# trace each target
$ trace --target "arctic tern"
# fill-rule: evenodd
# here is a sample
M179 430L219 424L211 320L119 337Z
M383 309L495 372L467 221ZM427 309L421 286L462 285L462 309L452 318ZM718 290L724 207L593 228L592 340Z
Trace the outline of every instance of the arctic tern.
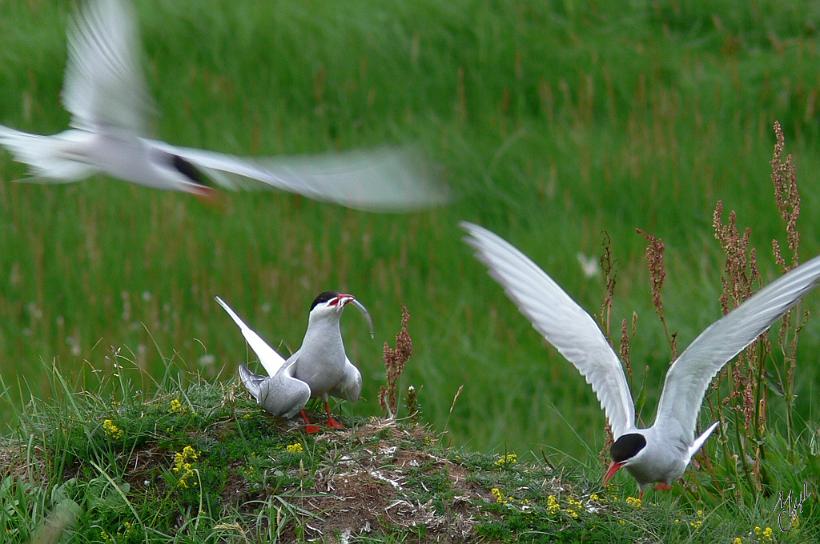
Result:
M594 319L567 295L556 283L525 255L497 235L477 225L461 222L468 234L465 241L476 250L476 254L537 331L574 365L592 387L605 413L615 440L610 449L612 462L604 477L604 483L608 482L620 468L626 468L637 481L642 494L650 484L656 483L656 489L669 489L673 481L681 476L692 458L719 423L712 423L697 439L694 435L698 413L707 387L723 366L765 331L803 296L816 286L820 277L820 257L816 257L790 271L757 292L735 309L705 329L672 364L667 373L654 424L648 428L636 428L633 402L621 363Z

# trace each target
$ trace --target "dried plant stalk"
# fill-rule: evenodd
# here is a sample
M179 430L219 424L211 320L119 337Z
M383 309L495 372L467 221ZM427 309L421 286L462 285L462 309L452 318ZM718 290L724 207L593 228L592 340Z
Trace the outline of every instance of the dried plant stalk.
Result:
M799 249L800 237L797 225L800 213L800 197L798 189L796 171L791 154L787 155L784 161L782 157L785 145L785 140L780 122L775 121L773 128L776 139L771 165L771 178L774 186L776 206L785 224L788 246L791 253L790 263L786 264L777 241L773 239L773 247L777 262L786 270L796 267L799 261Z
M602 244L602 253L600 259L600 267L603 274L605 293L601 306L598 318L601 327L610 344L614 345L611 339L611 329L610 325L616 279L611 239L608 233L604 230ZM604 467L608 463L609 457L609 449L614 441L612 435L611 428L608 423L605 426L605 441L602 449L599 453L599 458Z
M388 418L396 418L398 403L398 383L408 360L412 356L413 344L407 328L410 316L406 306L402 306L401 328L395 338L395 347L391 348L385 341L383 350L386 373L386 385L380 389L379 398L380 403Z
M602 254L600 258L600 265L604 280L605 286L605 296L601 306L599 317L599 322L607 338L611 338L610 333L610 319L612 308L614 292L616 281L614 266L614 262L611 249L611 239L608 233L603 231Z
M637 326L638 316L636 312L633 311L631 323L631 331L626 318L622 319L621 326L621 338L619 352L620 357L626 371L627 377L631 384L633 372L630 350L631 348L631 340L637 332Z
M798 188L796 170L791 153L783 159L785 140L781 125L776 121L773 127L776 141L771 162L771 178L774 190L776 206L785 225L787 245L791 254L791 260L787 262L777 239L772 239L772 248L775 259L785 272L799 265L799 249L800 237L797 225L800 213L800 197ZM785 373L777 372L786 405L787 440L790 446L789 451L793 453L794 447L793 411L795 395L794 388L798 340L798 333L808 317L807 313L802 313L799 304L784 315L779 334L779 341L784 359ZM765 405L760 410L765 413ZM793 324L793 316L797 317ZM764 397L760 402L766 402Z
M677 355L676 338L676 334L670 334L665 315L662 298L662 290L666 274L664 262L664 253L665 247L663 241L652 234L640 229L635 230L647 240L647 246L645 251L645 255L650 276L653 305L662 324L666 338L671 350L671 361L675 360Z
M759 431L763 428L766 417L765 404L759 401L766 391L761 386L766 358L770 347L763 336L742 351L735 360L729 363L724 371L730 378L730 392L723 403L740 416L742 423L737 425L735 437L744 470L751 488L758 491L762 489L761 462L763 455ZM723 313L727 314L752 295L760 281L756 251L750 244L751 229L747 228L742 231L738 228L735 211L730 211L727 223L723 222L723 202L718 200L713 215L714 234L725 255L724 270L721 277L722 290L720 300Z

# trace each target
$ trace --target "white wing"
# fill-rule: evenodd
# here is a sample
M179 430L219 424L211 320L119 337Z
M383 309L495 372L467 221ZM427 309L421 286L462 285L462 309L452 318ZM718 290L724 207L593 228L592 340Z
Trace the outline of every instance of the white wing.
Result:
M815 257L763 288L727 315L704 330L686 349L671 366L667 374L659 405L655 426L674 436L691 443L694 437L695 424L706 389L713 378L725 364L763 333L802 296L816 286L820 277L820 257Z
M229 315L239 327L244 337L257 356L270 377L274 377L279 369L285 364L285 360L260 337L241 320L238 316L218 295L215 299Z
M445 203L449 198L443 185L436 183L431 168L420 155L406 148L385 148L368 151L355 151L314 156L271 158L242 158L210 151L173 146L161 141L149 140L149 144L162 151L180 156L206 172L217 184L230 189L249 189L274 188L297 193L312 199L336 203L352 208L376 211L399 211L427 207Z
M361 374L355 365L354 365L346 358L343 377L339 384L336 385L331 392L333 396L354 402L358 400L361 392L362 382Z
M152 107L150 98L147 94L139 64L138 39L130 6L119 0L94 0L88 2L73 18L68 31L68 58L63 93L63 101L67 110L72 113L72 126L92 131L113 130L138 134L145 134L145 120Z
M593 319L566 294L558 285L527 257L511 245L496 235L477 225L462 222L461 226L470 234L464 240L477 250L477 257L487 265L492 276L502 285L509 296L537 330L568 360L577 368L596 393L616 438L634 426L634 407L620 361Z

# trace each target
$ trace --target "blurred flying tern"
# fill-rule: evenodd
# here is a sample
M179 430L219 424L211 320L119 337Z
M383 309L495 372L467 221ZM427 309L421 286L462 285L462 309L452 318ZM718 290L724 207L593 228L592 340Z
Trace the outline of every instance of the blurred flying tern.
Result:
M122 0L90 0L74 15L68 30L68 60L62 97L66 109L72 114L71 129L51 136L30 134L0 125L0 143L11 151L17 160L28 165L32 176L21 181L68 183L81 180L95 174L102 173L137 184L158 189L182 191L201 196L213 196L212 182L229 189L275 188L354 208L378 211L398 211L440 204L447 200L446 190L432 180L429 169L417 153L405 148L388 148L314 156L261 159L241 158L214 152L174 146L148 137L147 120L153 109L139 65L138 38L130 6Z
M337 429L345 427L332 417L328 401L329 395L351 401L357 401L361 392L362 379L359 371L346 356L340 330L340 317L345 306L351 303L365 315L373 337L372 319L364 306L351 295L327 291L320 294L315 298L310 308L308 325L301 347L286 360L274 350L240 319L236 313L220 298L215 298L239 327L243 335L267 372L267 376L254 374L244 365L240 365L239 370L241 381L260 405L271 414L288 418L301 414L308 433L319 432L319 427L311 424L304 410L305 403L312 397L321 397L324 401L328 427Z
M705 329L672 364L667 373L654 424L641 430L635 426L634 406L621 363L593 318L569 297L555 282L527 257L503 239L479 226L464 222L462 226L469 234L464 240L476 250L476 254L537 331L574 365L592 387L605 413L615 439L611 447L612 462L604 477L605 484L624 466L637 481L642 494L649 484L657 483L656 489L669 489L672 482L681 476L692 458L717 426L717 421L695 439L696 420L706 389L711 381L724 365L769 328L772 324L804 295L816 286L820 277L820 256L815 258L790 271L756 293L731 312Z

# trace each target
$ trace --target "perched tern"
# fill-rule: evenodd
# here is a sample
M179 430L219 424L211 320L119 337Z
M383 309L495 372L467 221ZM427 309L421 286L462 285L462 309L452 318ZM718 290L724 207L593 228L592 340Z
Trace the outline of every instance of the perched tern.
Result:
M756 293L742 304L703 331L673 363L667 373L654 424L648 428L639 429L635 425L634 406L621 363L593 318L569 297L555 282L527 257L503 239L479 226L464 222L462 226L469 234L464 240L476 250L476 254L537 331L574 365L592 387L605 413L615 439L610 451L612 462L604 477L604 483L608 482L618 470L625 467L637 481L642 494L651 483L657 483L656 489L669 489L672 482L681 476L692 458L715 428L717 421L695 439L696 420L707 386L724 365L769 328L771 324L817 284L820 277L820 257L816 257L789 272Z
M211 183L230 189L271 187L354 208L378 211L398 211L440 204L447 200L446 190L433 181L424 162L418 154L405 148L386 148L326 155L269 159L240 158L214 152L174 146L148 137L147 120L153 109L139 65L138 38L130 6L122 0L88 0L73 18L68 31L68 60L62 97L66 109L72 114L71 129L49 136L26 133L0 125L0 144L9 149L17 160L27 164L33 177L22 181L73 182L101 173L152 188L187 192L204 197L214 195Z
M307 328L301 347L286 360L274 350L240 319L236 313L220 298L215 298L239 327L243 335L267 372L267 376L254 374L243 365L239 367L240 380L260 405L273 415L291 418L298 414L303 418L308 433L319 432L319 427L311 424L303 408L310 397L321 397L324 401L328 426L332 428L343 428L342 424L333 418L328 401L328 395L352 401L358 400L361 391L362 379L359 371L346 356L340 330L340 317L345 306L351 303L365 315L373 335L371 318L365 307L351 295L327 291L318 295L311 305Z

